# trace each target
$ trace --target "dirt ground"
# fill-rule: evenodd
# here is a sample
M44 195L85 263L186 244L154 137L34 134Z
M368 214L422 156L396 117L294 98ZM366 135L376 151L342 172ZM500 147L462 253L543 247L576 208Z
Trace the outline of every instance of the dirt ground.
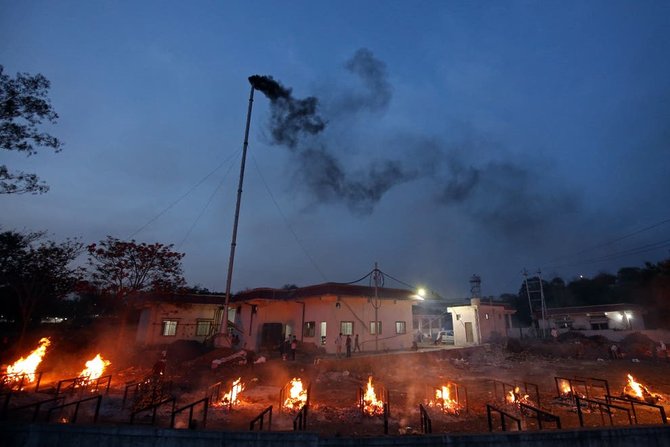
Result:
M179 407L198 401L208 394L208 387L221 381L225 391L238 376L246 387L239 395L240 403L234 407L214 406L208 410L206 428L221 430L249 430L250 421L272 404L272 430L293 430L294 412L280 411L279 396L281 388L295 376L310 386L307 430L327 436L375 436L384 434L384 421L382 416L363 416L357 405L357 393L371 377L376 388L385 387L389 397L388 433L393 436L421 432L419 405L423 404L431 420L433 433L475 433L488 431L487 403L522 419L522 429L537 429L537 420L521 413L517 405L503 403L508 384L521 386L521 395L528 394L528 403L559 417L563 428L580 427L576 407L567 399L559 399L554 377L591 378L607 381L611 395L620 396L626 384L628 374L657 394L666 412L670 409L670 361L666 358L659 358L642 349L636 351L628 346L622 359L610 359L607 340L565 339L557 341L526 341L520 344L504 342L471 348L436 347L428 346L417 351L393 352L381 354L356 353L350 358L337 358L299 350L295 361L284 360L276 353L260 353L266 361L255 365L239 364L239 359L223 362L216 370L211 367L212 360L229 356L235 351L222 349L206 353L169 350L166 378L174 383L170 391ZM131 396L123 409L122 402L126 384L147 377L159 351L145 351L111 366L112 384L109 394L103 399L98 424L128 423L130 416ZM59 361L46 362L45 367L52 366L39 393L26 393L12 398L10 408L51 397L56 377L67 375L63 364L72 362L62 355ZM430 404L435 388L452 382L458 383L461 408L458 414L446 414ZM609 414L583 406L585 426L610 425ZM660 411L654 408L639 406L635 415L639 424L661 424ZM171 403L157 410L156 425L170 425ZM615 425L629 424L627 412L616 408L611 414ZM79 421L85 423L94 410L82 405ZM195 423L202 429L202 404L194 408ZM151 411L136 415L135 422L147 423L151 422ZM176 418L176 427L188 427L187 411ZM603 397L604 389L593 386L588 397ZM60 413L50 420L72 420L72 407L65 416ZM500 431L500 415L494 412L493 428ZM13 412L13 418L28 417L32 412ZM555 424L544 418L544 428L554 428ZM264 420L264 429L268 428L269 419ZM538 404L535 386L540 395Z

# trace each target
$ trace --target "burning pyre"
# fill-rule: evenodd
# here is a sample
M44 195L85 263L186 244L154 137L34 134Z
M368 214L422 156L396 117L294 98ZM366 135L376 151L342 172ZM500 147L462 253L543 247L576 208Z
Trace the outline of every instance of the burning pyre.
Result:
M241 376L232 383L232 384L229 392L225 393L220 402L220 406L226 406L230 408L240 403L239 395L245 388L245 384L241 382Z
M522 403L529 404L529 394L522 394L519 387L515 386L513 390L510 390L508 394L505 396L507 404L518 405Z
M78 376L85 379L83 384L88 384L95 380L99 379L102 375L106 367L108 367L111 363L110 361L102 358L101 354L98 353L94 358L90 360L85 363L86 368Z
M5 375L5 381L11 386L24 381L30 382L34 382L35 380L36 369L42 361L51 342L49 338L42 338L39 342L39 346L28 355L29 356L18 358L20 359L8 366Z
M641 401L652 404L655 404L662 400L661 396L652 392L644 385L636 381L631 374L627 375L628 380L624 388L622 395L627 398Z
M299 410L307 403L307 390L303 388L303 384L300 378L293 378L290 383L289 391L288 396L284 399L283 406L286 410L295 411Z
M460 407L458 401L452 398L450 388L449 386L443 386L434 389L435 393L434 398L429 401L428 406L435 407L441 409L445 413L458 414Z
M362 398L362 403L363 407L362 409L365 414L370 416L381 415L384 413L384 401L377 398L374 387L372 384L372 377L370 376Z

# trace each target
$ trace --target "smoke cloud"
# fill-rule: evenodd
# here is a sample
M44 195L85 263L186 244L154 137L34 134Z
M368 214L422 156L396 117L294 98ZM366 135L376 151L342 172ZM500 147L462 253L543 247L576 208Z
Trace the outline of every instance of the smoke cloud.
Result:
M345 68L353 74L358 76L365 87L365 91L353 92L340 96L341 100L338 106L340 110L350 113L365 109L372 111L378 111L387 109L391 100L392 94L392 88L388 80L386 66L383 62L376 58L370 50L362 48L358 50L352 58L345 63Z
M271 132L275 143L294 149L298 144L301 134L317 134L324 130L326 125L322 118L317 114L318 101L314 96L303 99L297 99L293 98L291 89L286 88L269 76L254 75L249 77L249 81L254 89L261 91L271 102Z
M317 97L295 99L290 88L286 88L269 76L251 76L249 80L254 88L264 93L271 103L271 132L274 143L288 148L295 157L294 181L319 204L343 204L354 214L363 215L372 213L376 205L393 187L422 178L433 179L435 187L433 194L438 204L459 208L474 221L507 236L519 235L528 229L541 226L551 214L575 211L577 202L572 195L562 191L547 199L539 191L546 191L542 181L526 163L467 161L482 159L475 155L480 143L448 144L440 140L417 135L397 136L390 141L374 143L386 149L381 155L373 156L371 150L356 140L360 130L351 117L362 112L380 112L390 105L393 90L388 80L386 65L365 48L359 50L343 65L347 72L356 76L362 89L351 89L328 86L333 101L326 109L330 112L329 121L339 133L339 139L326 133L326 120L321 117ZM352 161L356 154L362 154L362 160L372 160L363 166ZM383 153L400 153L404 160L384 158ZM488 154L493 150L499 157L500 147L488 144L484 149ZM353 143L342 143L342 138L349 138ZM347 148L345 152L333 148Z

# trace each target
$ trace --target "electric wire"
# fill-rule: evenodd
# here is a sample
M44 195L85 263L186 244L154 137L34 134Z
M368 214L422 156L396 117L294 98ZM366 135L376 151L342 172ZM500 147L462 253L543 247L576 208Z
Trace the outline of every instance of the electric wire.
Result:
M171 203L165 208L129 236L128 239L131 239L145 229L151 224L157 220L165 214L171 209L188 196L198 187L203 183L217 171L223 166L227 163L233 158L241 152L239 151L233 153L227 158L223 161L193 186L185 193Z
M252 159L255 167L267 192L287 227L293 236L296 242L314 268L320 275L322 279L326 282L328 281L326 276L309 253L296 234L275 198L270 189L261 171L255 156L251 154Z
M210 195L206 203L203 207L183 238L178 245L178 249L180 249L188 238L204 213L207 209L216 195L223 185L225 180L230 172L234 164L230 164L228 169L214 190Z
M551 269L562 268L580 265L597 263L632 255L639 254L663 248L670 246L670 239L659 241L628 249L623 251L611 253L603 256L582 261L578 261L561 265L556 265L543 268L545 269Z
M604 247L628 238L635 235L648 231L670 222L670 218L668 218L638 230L620 236L608 241L602 242L590 247L588 247L570 255L560 256L549 261L551 263L564 259L571 258L588 252L596 249Z

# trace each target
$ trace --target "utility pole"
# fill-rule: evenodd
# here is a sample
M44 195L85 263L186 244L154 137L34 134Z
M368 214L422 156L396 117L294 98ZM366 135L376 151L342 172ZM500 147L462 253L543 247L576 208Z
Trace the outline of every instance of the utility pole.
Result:
M527 276L529 275L527 271L524 267L523 271L524 281L528 299L531 318L535 321L537 321L538 330L541 329L542 337L546 338L546 328L547 324L546 319L546 308L541 272L538 268L537 275L537 279L533 280L529 283ZM535 316L538 311L540 315L540 321ZM530 288L534 286L532 291ZM535 295L539 295L536 298Z
M227 274L225 300L223 311L223 323L221 331L228 340L229 307L235 251L238 226L241 202L242 191L244 176L249 133L254 93L254 87L252 84L250 92L243 147L237 196L231 244L230 254Z
M375 262L375 266L372 275L372 279L374 282L374 302L373 306L375 311L375 320L374 324L375 328L375 351L378 352L378 340L379 336L380 326L378 318L378 311L381 304L379 299L378 290L379 287L383 287L384 281L383 273L378 268L377 262Z

